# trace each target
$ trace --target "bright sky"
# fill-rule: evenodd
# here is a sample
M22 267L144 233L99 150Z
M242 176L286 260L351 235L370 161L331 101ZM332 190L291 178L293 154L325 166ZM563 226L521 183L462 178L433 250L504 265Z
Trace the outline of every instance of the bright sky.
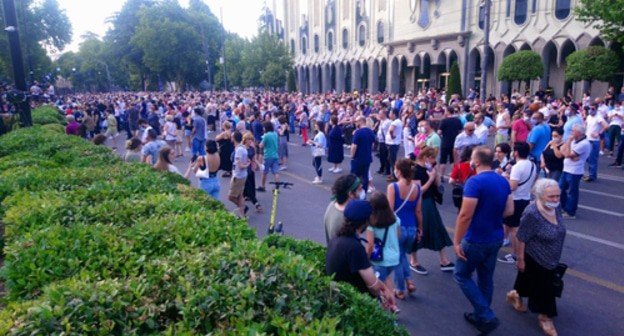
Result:
M94 32L103 38L108 28L107 19L122 8L126 0L58 0L60 7L65 9L73 28L73 41L65 50L77 51L82 35L89 31ZM203 0L217 17L219 17L221 7L223 11L223 19L226 30L236 33L243 37L250 38L256 34L257 28L257 20L260 15L264 2L263 0ZM184 8L188 5L188 0L178 0Z

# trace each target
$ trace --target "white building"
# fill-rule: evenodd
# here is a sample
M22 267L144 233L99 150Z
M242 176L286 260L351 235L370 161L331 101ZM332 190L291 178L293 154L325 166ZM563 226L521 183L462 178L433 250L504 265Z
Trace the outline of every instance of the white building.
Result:
M487 93L497 96L510 90L509 84L496 81L496 70L505 57L519 50L533 50L540 54L545 65L545 73L542 79L531 84L533 92L540 84L545 88L551 86L558 97L571 88L578 98L583 90L583 83L571 83L564 80L565 58L572 52L593 45L604 45L614 50L622 57L621 45L603 40L592 26L575 20L573 10L579 0L492 0L490 48L484 48L483 15L483 0L281 0L277 6L282 6L284 18L284 38L294 56L299 89L304 92L350 91L366 89L370 92L386 91L397 93L414 90L418 87L445 87L451 64L457 60L462 76L462 89L480 86L481 58L484 52L489 52ZM603 95L608 83L595 83L592 88L595 95ZM620 87L622 83L622 72L613 79Z

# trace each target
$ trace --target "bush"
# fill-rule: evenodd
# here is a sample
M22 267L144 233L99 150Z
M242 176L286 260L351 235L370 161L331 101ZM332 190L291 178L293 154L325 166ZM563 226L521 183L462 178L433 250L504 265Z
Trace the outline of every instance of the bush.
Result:
M218 203L177 175L158 172L146 165L122 163L108 148L95 146L76 137L66 136L49 124L16 131L0 138L0 226L5 228L0 244L5 243L5 264L0 273L6 285L6 308L0 311L0 334L90 334L136 335L151 334L305 334L406 335L405 328L394 326L394 317L380 309L377 301L345 284L332 282L324 273L325 248L315 243L273 236L259 243L254 232L244 221L235 218Z
M32 113L32 121L33 125L38 125L57 124L66 125L67 123L65 116L55 107L51 106L43 106L33 110Z

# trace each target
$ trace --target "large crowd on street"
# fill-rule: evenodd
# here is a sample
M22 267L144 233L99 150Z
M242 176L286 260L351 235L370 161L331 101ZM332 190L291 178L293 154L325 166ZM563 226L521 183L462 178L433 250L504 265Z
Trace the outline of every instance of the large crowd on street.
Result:
M331 187L334 200L328 205L322 224L325 228L327 248L326 269L338 281L344 281L379 299L384 308L398 314L397 300L407 300L416 289L414 275L429 273L419 262L418 255L424 248L438 253L441 272L450 272L473 308L463 315L466 321L485 334L501 324L491 308L494 270L497 262L517 265L517 276L505 298L517 312L536 312L538 324L547 336L558 334L552 319L557 316L556 298L561 295L561 278L567 266L560 261L566 232L566 222L577 217L580 184L596 182L599 170L621 168L624 149L622 139L624 90L584 96L578 102L571 96L559 98L541 88L534 93L514 91L499 98L480 99L473 90L464 100L457 95L447 96L443 91L427 90L398 94L357 92L309 94L265 91L167 93L163 92L129 92L102 94L76 94L59 98L42 92L36 104L55 104L67 117L66 133L115 148L125 144L124 160L151 164L155 169L198 178L199 187L216 200L220 200L220 178L230 178L227 200L236 206L238 217L250 216L248 202L258 213L263 210L255 195L266 190L268 180L279 181L281 172L289 169L289 143L307 147L315 174L312 184L323 184L326 171L338 177ZM451 188L452 201L458 210L453 236L449 235L438 210L445 188ZM611 167L599 167L599 156L613 156ZM175 165L176 160L190 160L188 171L180 172ZM511 253L498 257L501 246L509 246Z

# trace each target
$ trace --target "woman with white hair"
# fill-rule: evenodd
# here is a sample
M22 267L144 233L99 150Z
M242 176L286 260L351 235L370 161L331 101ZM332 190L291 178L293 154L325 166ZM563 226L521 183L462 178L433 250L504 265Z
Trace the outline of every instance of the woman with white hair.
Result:
M560 206L560 189L557 181L550 179L540 179L534 184L533 191L536 201L528 206L523 213L517 234L518 244L517 266L518 272L513 290L507 293L506 298L517 312L526 312L527 308L523 305L522 297L528 297L528 309L538 314L539 325L546 335L557 335L552 319L557 313L555 298L560 296L555 285L556 281L562 274L557 275L561 269L560 261L566 230L562 220Z

